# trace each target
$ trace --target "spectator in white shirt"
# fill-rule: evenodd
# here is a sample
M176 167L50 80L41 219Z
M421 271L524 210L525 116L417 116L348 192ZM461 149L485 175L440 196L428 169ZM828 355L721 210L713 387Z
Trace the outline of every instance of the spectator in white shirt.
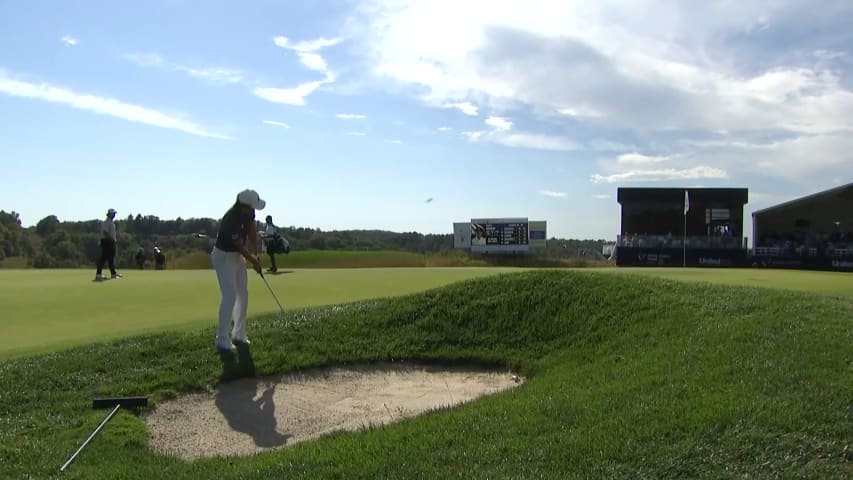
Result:
M100 281L104 280L102 270L105 262L108 264L113 280L122 276L116 271L115 264L117 237L116 225L114 220L117 212L111 208L107 212L106 218L101 224L101 235L100 244L101 254L98 262L95 280Z

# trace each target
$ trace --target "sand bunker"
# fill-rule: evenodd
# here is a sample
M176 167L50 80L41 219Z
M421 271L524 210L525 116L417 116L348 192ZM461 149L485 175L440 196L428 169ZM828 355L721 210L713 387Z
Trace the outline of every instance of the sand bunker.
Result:
M509 372L479 371L468 368L436 367L416 365L380 364L367 366L310 370L264 379L244 379L220 385L214 393L192 394L159 404L144 416L150 433L151 447L157 451L189 460L204 457L254 454L268 449L284 447L338 430L355 430L370 425L386 424L442 407L452 406L517 386L523 380Z

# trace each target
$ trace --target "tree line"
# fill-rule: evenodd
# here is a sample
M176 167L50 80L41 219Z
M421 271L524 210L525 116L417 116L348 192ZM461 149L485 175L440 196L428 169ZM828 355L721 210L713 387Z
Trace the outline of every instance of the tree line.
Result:
M101 220L75 221L62 221L54 215L47 215L32 227L24 228L18 213L0 210L0 262L9 257L24 257L28 266L39 268L74 268L94 265L100 254L99 240ZM156 246L172 259L198 251L209 252L215 240L219 221L211 218L196 218L164 220L152 215L135 214L116 220L118 235L117 265L121 268L136 266L135 257L139 249L152 261L152 247ZM279 232L290 242L292 250L397 250L426 254L443 252L453 248L453 234L424 234L416 232L394 232L379 230L324 230L292 226L279 228ZM578 240L550 239L546 249L538 254L554 258L564 258L601 251L604 240ZM263 224L258 222L259 231L263 230Z

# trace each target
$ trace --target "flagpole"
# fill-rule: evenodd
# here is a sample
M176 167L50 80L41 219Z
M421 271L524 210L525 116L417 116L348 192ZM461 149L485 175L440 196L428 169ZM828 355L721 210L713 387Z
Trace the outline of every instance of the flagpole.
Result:
M686 213L684 214L683 243L683 268L686 268Z
M685 189L684 206L683 212L684 216L683 231L683 268L686 268L686 217L689 210L689 197L688 190Z

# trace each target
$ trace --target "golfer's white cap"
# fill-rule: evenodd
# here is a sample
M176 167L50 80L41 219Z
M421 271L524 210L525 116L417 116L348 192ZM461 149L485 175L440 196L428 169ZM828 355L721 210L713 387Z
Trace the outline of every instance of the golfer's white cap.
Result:
M256 210L262 210L265 206L266 202L260 198L258 193L255 190L247 189L240 192L237 197L237 201L242 204L249 206Z

